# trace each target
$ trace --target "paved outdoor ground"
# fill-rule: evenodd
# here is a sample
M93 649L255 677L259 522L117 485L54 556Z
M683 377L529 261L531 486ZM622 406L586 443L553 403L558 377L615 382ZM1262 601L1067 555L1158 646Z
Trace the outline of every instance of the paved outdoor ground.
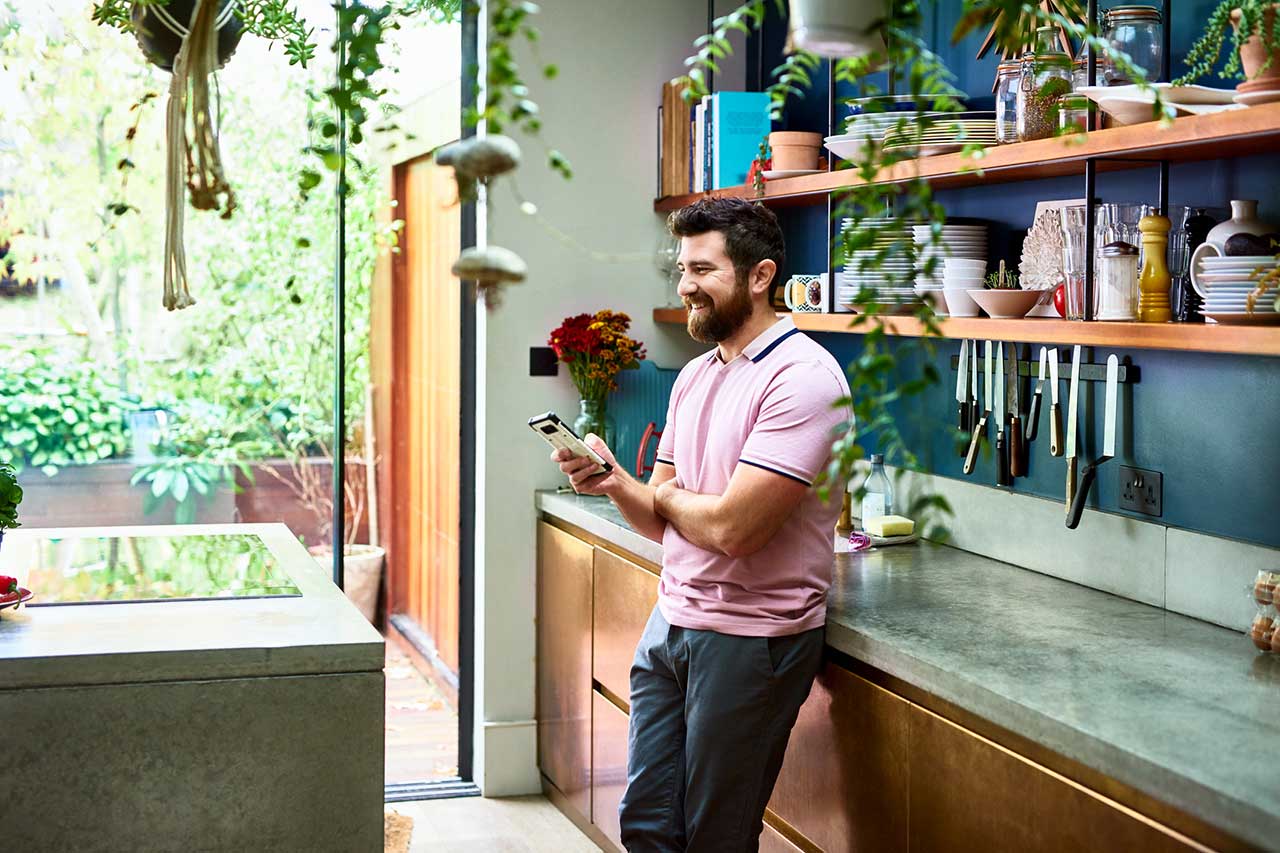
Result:
M434 685L418 671L397 640L387 637L385 662L386 690L385 783L415 782L450 778L457 776L457 746L458 724L456 711Z

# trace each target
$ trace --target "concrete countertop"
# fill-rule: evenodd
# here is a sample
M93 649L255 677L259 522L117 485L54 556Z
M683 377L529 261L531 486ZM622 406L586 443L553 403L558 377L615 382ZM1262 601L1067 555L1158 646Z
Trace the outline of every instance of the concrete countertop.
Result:
M1210 624L949 547L924 543L833 556L835 563L826 630L828 645L1030 740L1148 794L1264 849L1275 849L1280 832L1280 657L1257 654L1246 636ZM661 563L661 547L631 531L608 500L544 492L537 494L537 508L650 561Z
M384 663L383 639L336 587L326 573L283 524L221 524L205 525L11 530L5 534L5 545L26 536L122 536L222 534L257 534L275 555L302 595L295 597L73 604L0 611L0 690L24 688L381 671Z

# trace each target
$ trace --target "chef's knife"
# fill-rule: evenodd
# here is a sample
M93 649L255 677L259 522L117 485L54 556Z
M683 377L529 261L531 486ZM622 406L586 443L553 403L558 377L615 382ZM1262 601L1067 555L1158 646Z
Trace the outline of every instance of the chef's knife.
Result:
M997 472L997 485L1008 486L1013 483L1009 472L1009 463L1008 450L1005 434L1005 424L1007 417L1005 402L1006 397L1005 388L1004 346L997 341L996 397L995 418L997 435L995 449Z
M1066 502L1068 516L1075 493L1077 468L1076 451L1080 351L1082 346L1074 344L1068 395L1068 405L1066 445L1065 453L1067 462L1066 483Z
M1009 457L1009 474L1013 478L1026 476L1026 454L1023 433L1023 427L1019 394L1020 379L1016 345L1010 344L1010 358L1008 367L1010 388L1008 449Z
M1050 451L1052 456L1058 457L1063 455L1063 441L1061 413L1059 405L1059 359L1057 347L1049 351L1048 356L1051 380L1050 435Z
M1117 409L1118 385L1118 360L1116 354L1110 354L1107 361L1104 412L1104 429L1102 455L1090 465L1085 466L1081 474L1077 490L1071 505L1067 523L1068 528L1075 529L1079 523L1087 496L1095 479L1098 466L1114 457Z
M984 349L985 363L984 367L985 379L985 392L983 412L974 429L963 466L963 471L967 476L973 472L980 437L984 435L992 404L992 366L991 362L992 346L991 341L986 341Z
M1046 378L1047 362L1047 348L1042 346L1040 351L1038 380L1029 407L1028 419L1026 425L1025 439L1027 443L1034 442L1038 434L1038 423L1041 406L1042 393Z
M970 420L970 408L968 394L968 340L963 340L961 346L955 392L955 398L958 404L958 429L962 432L971 431L973 426ZM964 455L963 448L960 455Z
M971 353L970 358L971 380L970 419L971 425L976 425L980 417L980 405L978 393L979 389L978 378L979 371L978 358L978 341L974 339L970 341Z

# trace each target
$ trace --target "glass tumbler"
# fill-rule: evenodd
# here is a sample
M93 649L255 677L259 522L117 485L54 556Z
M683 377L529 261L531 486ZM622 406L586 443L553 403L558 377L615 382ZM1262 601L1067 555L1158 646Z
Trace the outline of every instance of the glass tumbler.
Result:
M1066 320L1085 320L1085 281L1086 265L1090 260L1086 254L1087 233L1086 209L1085 205L1072 205L1060 209L1060 220L1063 242L1063 271L1065 279L1065 292Z

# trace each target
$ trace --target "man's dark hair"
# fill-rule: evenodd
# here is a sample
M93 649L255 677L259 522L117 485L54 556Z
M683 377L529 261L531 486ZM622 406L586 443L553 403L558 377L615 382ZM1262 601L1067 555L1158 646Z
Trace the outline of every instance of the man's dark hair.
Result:
M736 281L744 282L750 270L762 260L770 259L774 261L780 274L785 260L784 238L776 216L773 211L763 205L738 198L704 198L672 213L667 221L670 232L675 237L695 236L714 231L722 232L725 242L726 252L734 266Z

